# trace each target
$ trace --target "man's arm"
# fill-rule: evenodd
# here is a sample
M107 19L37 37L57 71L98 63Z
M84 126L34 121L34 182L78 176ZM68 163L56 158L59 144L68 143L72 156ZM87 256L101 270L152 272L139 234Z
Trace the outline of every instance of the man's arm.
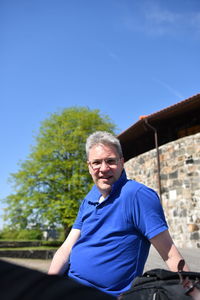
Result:
M80 236L80 230L78 229L71 229L71 230L68 236L64 242L61 246L56 252L51 263L48 273L49 275L56 274L63 275L66 270L67 270L68 266L69 257L73 246L79 238Z
M170 270L176 272L178 271L178 265L181 260L183 260L183 258L182 256L174 244L172 239L170 235L168 230L165 231L150 239L151 244L153 245L160 255L167 265L169 269ZM189 268L187 264L185 264L183 268L183 271L189 271Z

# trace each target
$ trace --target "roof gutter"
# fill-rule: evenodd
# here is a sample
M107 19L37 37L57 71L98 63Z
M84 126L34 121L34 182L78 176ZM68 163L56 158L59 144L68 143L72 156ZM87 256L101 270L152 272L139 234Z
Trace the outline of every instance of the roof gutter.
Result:
M158 189L161 203L162 205L162 198L161 185L160 168L160 158L159 154L158 139L157 129L148 123L148 119L147 117L145 117L141 119L144 119L145 123L150 129L154 131L154 138L156 151L157 161L157 177Z

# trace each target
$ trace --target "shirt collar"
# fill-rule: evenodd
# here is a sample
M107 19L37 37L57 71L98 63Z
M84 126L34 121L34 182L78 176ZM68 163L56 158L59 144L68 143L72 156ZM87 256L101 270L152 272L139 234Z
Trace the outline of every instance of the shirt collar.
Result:
M126 182L127 180L127 178L125 170L123 170L121 175L119 179L112 185L112 188L110 194L106 197L104 201L112 195L119 191ZM89 193L88 195L91 200L92 198L92 201L98 201L98 200L101 195L100 191L99 190L95 184L92 189Z

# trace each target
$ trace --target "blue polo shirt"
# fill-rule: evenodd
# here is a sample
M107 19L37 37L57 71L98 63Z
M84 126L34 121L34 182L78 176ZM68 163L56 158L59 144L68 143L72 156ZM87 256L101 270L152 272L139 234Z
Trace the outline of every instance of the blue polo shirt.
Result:
M127 178L124 170L118 181L113 184L110 195L100 204L97 203L101 195L97 187L95 185L82 202L78 215L73 227L81 230L81 235L79 239L73 247L70 258L70 267L68 276L83 284L97 288L114 296L118 296L121 293L129 289L133 280L136 276L141 275L149 252L150 244L149 239L168 229L161 204L156 192L142 184Z

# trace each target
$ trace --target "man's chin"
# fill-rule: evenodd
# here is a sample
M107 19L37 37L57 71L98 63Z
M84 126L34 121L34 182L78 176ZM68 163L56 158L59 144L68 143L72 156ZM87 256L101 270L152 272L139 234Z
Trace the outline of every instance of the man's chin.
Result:
M102 183L98 185L98 187L102 194L107 194L107 196L110 192L112 187L112 184L110 183Z

